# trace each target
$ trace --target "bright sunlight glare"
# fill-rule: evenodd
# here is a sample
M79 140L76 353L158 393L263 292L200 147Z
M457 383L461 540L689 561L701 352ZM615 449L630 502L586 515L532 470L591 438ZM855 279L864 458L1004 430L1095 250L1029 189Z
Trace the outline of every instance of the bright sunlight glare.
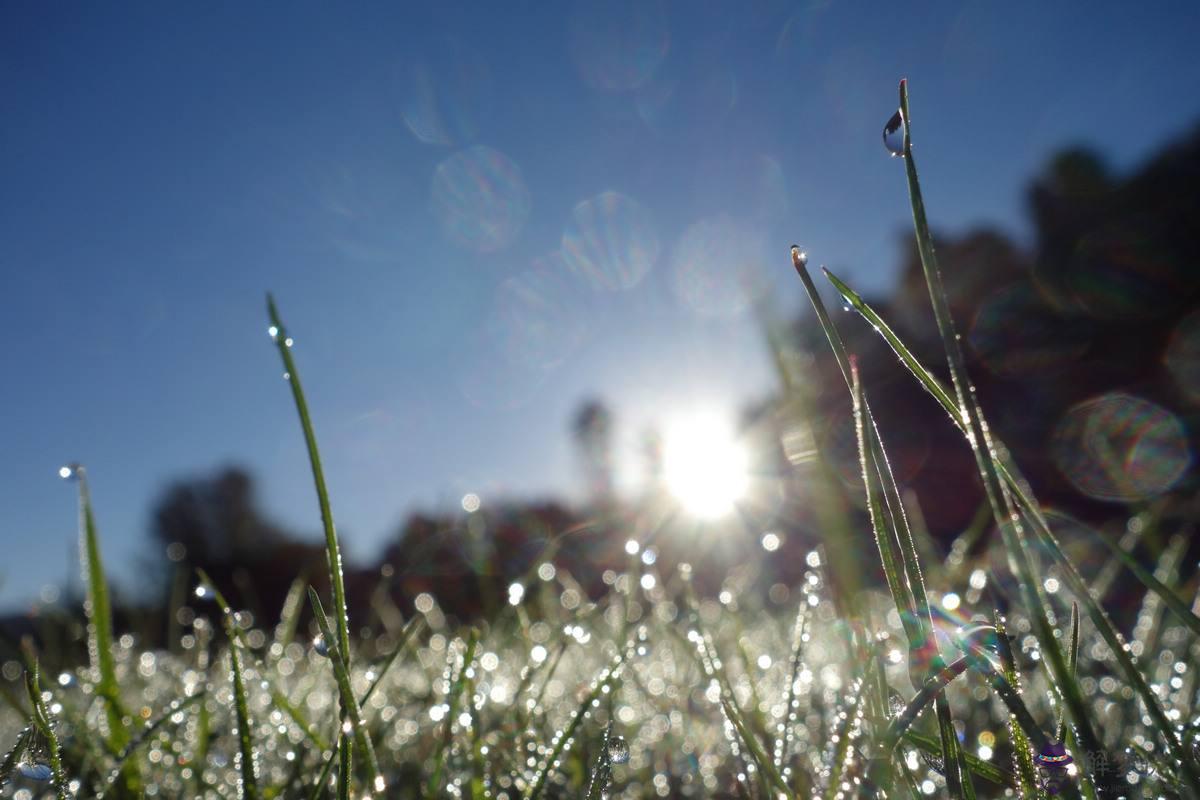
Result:
M736 439L730 425L718 416L697 416L680 421L668 429L663 444L663 474L667 488L686 511L698 517L709 519L720 517L732 511L735 503L745 493L748 483L748 462L746 450Z

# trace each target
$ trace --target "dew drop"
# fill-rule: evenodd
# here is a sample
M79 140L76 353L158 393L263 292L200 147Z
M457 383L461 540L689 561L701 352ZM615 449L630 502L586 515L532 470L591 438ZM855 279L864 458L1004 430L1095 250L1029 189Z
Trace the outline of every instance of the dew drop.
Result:
M329 648L327 643L323 634L315 637L312 643L314 651L319 655L325 657L329 657Z
M794 261L798 266L803 267L807 266L808 260L808 256L807 252L801 249L799 245L793 244L791 247Z
M38 781L46 781L50 780L52 773L51 769L46 763L30 762L25 762L18 765L17 770L20 775L28 779Z
M904 155L904 121L901 113L898 109L888 121L883 130L883 143L893 157Z
M617 764L623 764L628 762L630 758L630 751L629 746L623 736L617 736L610 739L608 743L608 755L610 763Z
M214 593L210 587L202 584L197 586L194 591L194 594L197 599L205 601L211 601L214 597Z

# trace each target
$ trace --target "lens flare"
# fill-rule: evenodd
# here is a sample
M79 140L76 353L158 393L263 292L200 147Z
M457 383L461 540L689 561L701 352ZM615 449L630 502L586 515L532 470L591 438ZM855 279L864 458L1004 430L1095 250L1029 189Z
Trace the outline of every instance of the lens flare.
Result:
M495 252L512 244L527 220L530 211L531 199L519 167L504 154L484 146L473 146L446 159L435 169L430 202L447 238L465 249L477 252Z
M563 233L561 244L562 255L569 269L585 284L596 290L613 291L629 289L639 284L658 259L661 246L648 211L631 198L616 192L607 191L579 203L573 210L571 222Z
M1083 494L1101 500L1129 502L1147 499L1169 490L1185 473L1192 459L1183 425L1170 411L1149 401L1121 392L1113 392L1086 401L1069 410L1055 431L1052 449L1054 462L1063 475Z
M718 416L698 416L678 422L669 429L664 439L663 474L667 488L686 511L700 518L712 519L730 513L745 493L749 482L747 452L728 425Z
M499 286L485 325L489 337L496 341L505 357L513 363L528 367L553 367L562 363L584 342L588 328L584 307L572 291L560 256L538 260L533 268L506 280Z
M397 79L402 93L401 112L406 126L419 142L430 145L461 146L474 139L478 131L478 121L488 117L494 92L489 68L479 48L469 47L457 38L437 40L425 55L407 64Z
M767 251L765 234L760 230L742 225L729 216L723 214L712 218L699 221L687 228L673 250L671 261L672 285L677 296L691 309L704 316L735 316L746 310L752 298L752 280L761 274Z

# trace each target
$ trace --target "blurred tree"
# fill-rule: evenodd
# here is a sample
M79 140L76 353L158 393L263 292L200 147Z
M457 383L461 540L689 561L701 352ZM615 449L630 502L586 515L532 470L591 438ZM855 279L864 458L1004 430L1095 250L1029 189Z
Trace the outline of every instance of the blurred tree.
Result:
M612 414L601 401L593 400L584 403L576 413L571 425L589 498L593 504L601 506L611 502L613 498L612 429Z
M319 588L326 582L323 545L314 540L303 541L267 519L258 508L251 476L239 468L231 467L218 472L214 477L177 482L168 488L153 510L151 535L174 566L167 579L169 586L181 572L187 580L194 583L196 570L202 567L231 601L238 599L264 620L275 619L292 582L298 575L307 574Z

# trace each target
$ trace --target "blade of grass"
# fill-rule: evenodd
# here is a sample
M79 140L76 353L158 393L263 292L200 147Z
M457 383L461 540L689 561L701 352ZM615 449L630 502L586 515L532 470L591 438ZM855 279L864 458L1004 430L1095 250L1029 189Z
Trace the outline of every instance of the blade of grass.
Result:
M196 702L206 698L206 693L201 691L182 700L175 700L153 720L147 723L143 729L130 741L118 756L109 777L97 797L103 797L110 791L117 781L125 762L158 730L174 716Z
M80 464L74 464L69 467L71 477L77 481L80 512L80 556L86 590L85 614L87 619L88 647L91 665L97 682L96 691L104 700L109 730L109 744L115 751L125 746L130 736L123 722L128 713L121 701L114 658L112 614L107 582L101 555L86 469Z
M326 540L326 553L334 604L334 613L337 633L336 645L348 660L350 648L348 615L346 605L341 555L317 442L303 388L291 352L292 341L280 317L273 296L267 294L268 312L272 327L271 333L286 372L306 444Z
M423 617L413 617L403 628L392 651L381 666L375 678L359 701L360 708L365 707L371 697L379 686L393 664L405 649L409 643L416 640L425 624Z
M866 492L868 508L876 543L887 584L907 637L910 651L923 647L924 639L919 627L917 611L910 590L897 565L891 533L884 517L876 476L868 465L869 449L864 431L864 399L856 361L851 355L850 362L851 388L853 411L861 472Z
M1068 666L1073 676L1077 674L1079 642L1079 628L1080 624L1078 602L1072 602L1070 625L1070 635L1068 651ZM1056 741L1061 742L1065 741L1067 729L1065 714L1060 711L1060 719L1057 731Z
M551 750L539 764L527 796L528 800L539 800L545 789L546 782L551 770L556 768L563 754L572 742L579 727L592 710L592 705L619 674L636 642L630 641L609 666L596 678L591 689L583 699L567 726L556 733L551 742Z
M434 759L434 766L426 788L426 796L436 797L441 789L441 779L448 751L452 740L453 728L456 718L458 700L467 684L466 674L471 670L478 638L477 630L472 629L469 633L461 667L451 685L445 702L447 709L443 734L439 741ZM473 701L468 697L468 702Z
M52 783L58 800L68 800L69 796L66 776L63 769L60 742L54 729L40 689L37 664L32 671L25 672L25 682L31 708L31 715L33 726L46 741Z
M326 541L326 557L333 597L333 606L337 633L336 642L349 670L350 648L348 612L346 602L340 550L317 442L301 381L291 354L292 339L283 324L272 296L267 294L268 313L271 323L270 333L279 352L292 393L306 444ZM340 740L340 762L339 795L347 794L350 768L350 741L343 736Z
M327 643L329 659L332 663L342 703L342 718L347 720L355 747L363 758L367 773L368 797L386 790L386 784L379 771L378 763L373 745L364 725L359 707L354 696L346 660L340 648L333 644L333 633L317 592L309 586L308 596L319 627ZM347 731L343 724L343 734Z
M4 787L9 781L14 770L29 746L33 733L32 727L25 727L18 735L13 747L8 751L0 765L0 788Z
M794 738L794 727L798 719L799 697L796 688L804 662L805 645L809 636L807 631L810 607L806 596L802 596L793 629L789 678L787 689L784 720L780 724L780 734L776 740L773 753L775 766L786 782L790 770L788 763L791 745Z
M1011 774L999 766L963 750L964 761L972 773L993 784L1010 787L1014 786L1014 780ZM903 740L927 754L935 757L940 756L942 751L939 742L935 738L909 729L903 736Z
M906 606L909 614L917 619L921 634L919 640L909 633L909 665L910 677L915 687L944 665L933 632L933 622L913 539L904 514L903 503L873 415L863 395L858 402L866 424L862 425L874 472L883 487L888 519L900 545L910 600L902 607L902 599L892 593L903 621ZM807 256L794 245L791 251L793 266L801 280L828 340L850 391L854 395L855 369L844 343L807 271ZM939 731L943 744L948 789L952 798L961 798L963 777L959 771L958 744L947 700L942 696L934 699Z
M1173 591L1144 567L1128 552L1102 531L1096 530L1096 536L1129 571L1170 609L1174 615L1196 635L1200 637L1200 618L1190 610L1187 604Z
M1037 797L1036 778L1029 739L1014 716L1009 713L1008 724L1014 756L1019 793L1024 797ZM997 649L1001 664L1004 678L1019 691L1020 683L1020 674L1012 651L1005 620L998 612L994 612L994 633L996 637ZM1061 735L1056 741L1063 742Z
M244 681L241 654L244 644L232 609L213 581L202 569L197 569L202 582L212 594L222 614L223 625L229 641L230 669L234 695L241 778L239 785L239 796L245 800L258 800L261 796L257 781L257 764L252 735L252 724Z
M281 645L285 646L293 641L300 617L303 602L308 584L306 574L301 574L295 578L290 585L280 612L280 620L274 632L274 642Z

